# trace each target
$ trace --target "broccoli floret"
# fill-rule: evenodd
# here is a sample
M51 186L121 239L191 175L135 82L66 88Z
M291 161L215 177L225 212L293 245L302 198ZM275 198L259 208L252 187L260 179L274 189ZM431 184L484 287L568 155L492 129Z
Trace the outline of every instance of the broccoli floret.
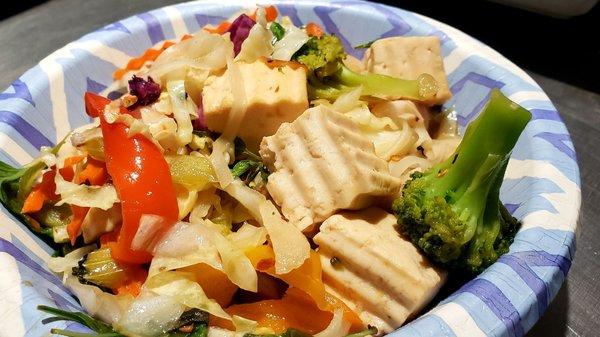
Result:
M419 101L429 100L438 92L438 84L432 76L424 73L414 80L406 80L378 74L359 74L349 69L343 64L346 54L339 38L334 35L325 34L321 37L312 37L292 58L305 65L308 70L309 95L313 98L322 98L330 100L334 100L341 95L362 85L362 95L367 96L376 96L397 99L401 98Z
M507 252L520 225L518 221L510 215L500 201L499 196L500 188L511 151L531 117L529 112L511 101L495 88L491 93L491 97L478 118L473 121L467 128L463 139L453 155L445 161L435 166L425 173L415 173L402 189L402 197L394 201L393 209L401 229L410 239L417 246L434 261L450 269L479 273L498 259L499 256Z

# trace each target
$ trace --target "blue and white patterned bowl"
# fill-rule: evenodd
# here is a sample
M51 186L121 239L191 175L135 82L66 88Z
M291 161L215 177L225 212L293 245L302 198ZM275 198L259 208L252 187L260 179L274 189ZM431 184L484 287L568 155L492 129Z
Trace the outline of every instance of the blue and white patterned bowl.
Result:
M502 200L523 225L507 255L430 311L392 334L398 336L521 336L532 327L557 293L571 265L575 247L575 232L581 199L579 173L574 150L570 137L554 106L536 83L522 70L493 50L454 28L425 17L395 8L361 1L269 1L298 25L313 21L339 36L347 48L382 37L402 35L435 35L441 39L445 66L454 97L446 105L458 111L460 124L463 128L482 107L491 88L500 88L506 95L532 112L533 118L521 137L513 153L501 192ZM161 40L178 38L209 23L217 23L243 8L256 5L248 1L209 0L171 6L134 16L106 26L71 43L53 53L23 75L0 95L0 160L16 165L25 164L38 154L38 147L54 145L73 128L90 121L84 112L82 95L86 91L101 92L111 83L113 71ZM77 310L81 308L57 278L44 267L51 250L3 208L0 219L0 337L48 335L49 327L64 327L65 323L57 322L42 326L43 315L35 309L42 304ZM362 51L354 51L355 56L361 56Z

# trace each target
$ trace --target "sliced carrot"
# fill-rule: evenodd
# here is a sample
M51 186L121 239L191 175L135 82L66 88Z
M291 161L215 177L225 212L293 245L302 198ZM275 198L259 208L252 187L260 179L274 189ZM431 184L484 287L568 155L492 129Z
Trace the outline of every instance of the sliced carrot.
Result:
M268 274L284 281L289 285L305 293L316 305L321 310L332 312L339 308L343 309L345 319L352 324L352 329L357 331L363 328L363 323L355 312L334 296L326 292L322 279L322 268L319 256L317 252L311 250L311 255L301 266L286 274L276 274L274 265L275 257L272 247L267 245L263 245L246 251L246 255L257 270Z
M275 6L271 5L265 8L266 21L271 22L278 18L278 11Z
M70 205L73 216L70 222L67 226L67 232L69 236L72 247L75 245L75 242L81 231L81 227L87 213L89 209L88 207L83 207L72 205Z
M55 191L56 188L54 180L56 171L52 170L53 171L48 171L43 174L42 180L39 184L35 186L25 200L22 209L22 213L34 213L40 211L46 201L53 200L57 198Z
M148 274L147 271L140 267L141 266L132 265L130 266L124 267L126 274L126 280L113 291L118 295L130 294L134 297L136 297L140 294L142 286L147 278Z
M266 300L252 303L232 305L224 310L229 314L235 315L256 321L259 327L271 328L276 334L280 334L289 328L293 328L312 335L321 331L327 327L333 316L331 312L320 310L308 296L296 288L290 287L282 299ZM231 321L211 316L209 325L234 330Z
M80 172L76 179L75 183L79 184L86 183L93 185L100 186L107 182L108 176L105 163L100 161L88 156L85 168Z
M69 157L64 160L64 163L63 168L59 168L59 172L64 179L68 181L72 181L74 177L75 171L75 165L76 165L85 159L85 156L80 155L82 156L75 156Z
M306 25L306 32L309 36L313 36L318 38L322 37L322 36L324 33L323 29L317 24L313 22L311 22Z
M201 263L194 265L179 269L180 271L191 272L195 277L196 281L203 289L208 298L213 299L223 307L229 305L233 296L238 288L236 285L231 282L225 273L206 264Z

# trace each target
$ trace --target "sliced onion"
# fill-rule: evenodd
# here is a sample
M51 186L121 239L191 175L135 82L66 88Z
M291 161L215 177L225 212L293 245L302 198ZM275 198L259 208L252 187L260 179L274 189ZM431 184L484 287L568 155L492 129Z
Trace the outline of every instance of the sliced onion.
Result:
M314 337L342 337L347 335L349 331L351 324L343 319L344 317L344 311L341 309L336 309L333 317L329 325L322 331L314 335Z
M131 243L131 250L140 250L151 251L153 250L158 238L156 236L160 229L164 227L166 223L166 219L160 216L152 214L142 214L139 221L139 226L137 231Z

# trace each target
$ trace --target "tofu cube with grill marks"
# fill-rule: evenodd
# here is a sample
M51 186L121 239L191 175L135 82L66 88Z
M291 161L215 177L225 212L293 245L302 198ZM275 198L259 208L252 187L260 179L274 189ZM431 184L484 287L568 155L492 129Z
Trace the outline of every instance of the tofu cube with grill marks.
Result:
M273 136L265 137L261 145L260 155L273 173L269 176L267 188L274 201L280 206L285 217L302 230L322 221L340 209L359 209L381 202L397 194L400 187L400 180L390 175L387 162L375 155L373 143L362 134L357 124L347 117L324 106L317 106L306 111L292 123L283 123Z
M399 234L395 216L381 209L373 207L357 212L346 212L334 215L325 220L321 226L320 231L314 238L315 243L319 245L318 251L322 264L324 281L328 291L342 300L357 313L364 323L376 326L381 333L391 332L420 311L435 295L446 279L445 272L433 267L412 243Z

